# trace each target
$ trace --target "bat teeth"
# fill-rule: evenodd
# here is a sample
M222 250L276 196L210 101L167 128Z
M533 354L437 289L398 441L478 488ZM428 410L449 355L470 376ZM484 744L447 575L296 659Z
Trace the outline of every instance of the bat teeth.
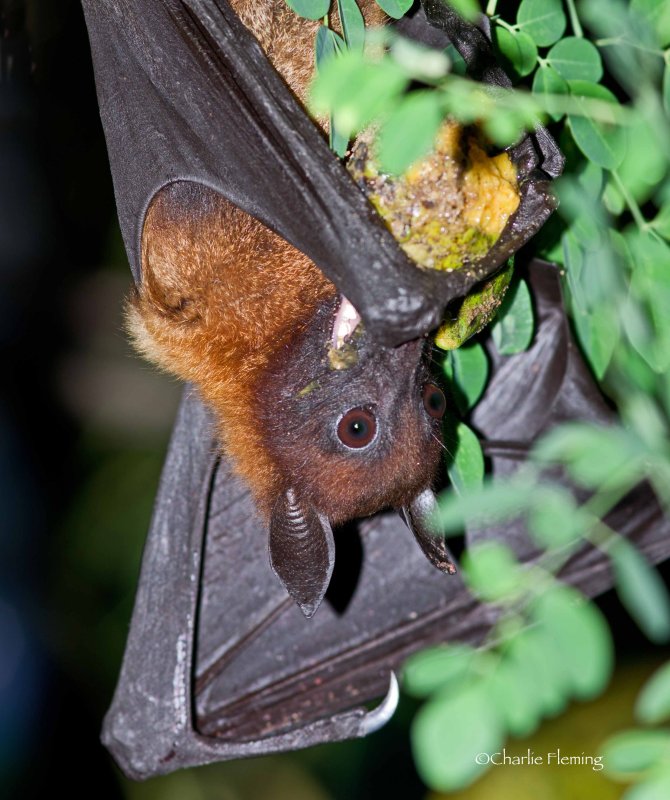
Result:
M388 690L386 695L380 704L373 710L365 714L359 726L359 736L365 736L378 730L386 724L391 718L395 712L399 701L399 688L397 679L394 672L391 670Z
M343 295L334 321L332 339L331 343L333 348L338 349L343 345L346 338L352 334L361 321L361 317L351 302Z

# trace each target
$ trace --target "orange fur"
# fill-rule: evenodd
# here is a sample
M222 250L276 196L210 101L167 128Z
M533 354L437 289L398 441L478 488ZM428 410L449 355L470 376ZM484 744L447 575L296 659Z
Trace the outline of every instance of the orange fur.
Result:
M138 349L164 369L197 385L205 402L215 409L220 440L241 474L262 499L272 496L280 477L262 442L254 410L254 390L271 354L287 342L311 317L318 302L335 294L335 289L305 255L212 191L193 184L175 182L159 193L152 203L145 220L142 244L143 283L129 305L128 323Z

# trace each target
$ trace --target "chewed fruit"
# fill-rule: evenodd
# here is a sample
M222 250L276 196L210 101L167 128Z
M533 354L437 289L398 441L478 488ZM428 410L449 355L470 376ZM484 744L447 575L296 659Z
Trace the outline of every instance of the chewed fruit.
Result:
M432 153L416 162L400 177L382 173L375 161L371 132L358 137L347 165L350 172L367 196L407 255L420 267L445 271L453 271L476 260L490 250L519 204L516 171L507 153L488 154L485 142L474 128L465 129L450 120L442 125Z

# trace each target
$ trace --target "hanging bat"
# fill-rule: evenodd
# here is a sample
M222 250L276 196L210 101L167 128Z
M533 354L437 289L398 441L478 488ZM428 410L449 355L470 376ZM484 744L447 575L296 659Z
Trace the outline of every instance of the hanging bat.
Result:
M360 366L369 362L374 371L347 372L359 378L361 392L397 393L424 448L422 463L399 492L386 482L383 502L403 506L415 533L432 473L438 445L428 435L441 402L425 373L420 336L438 322L444 306L488 275L537 230L552 209L547 177L560 171L560 155L541 128L510 151L519 178L520 208L488 256L449 276L419 271L409 262L265 56L258 43L223 0L84 0L121 227L138 291L134 306L136 337L158 362L200 385L199 394L187 389L170 446L143 560L142 574L118 687L102 738L129 776L142 777L209 761L288 749L365 734L382 724L393 710L393 691L379 708L368 713L360 704L383 693L391 672L411 652L433 641L456 638L478 641L492 621L489 611L472 603L458 576L444 578L408 540L397 514L380 513L332 533L331 522L345 518L340 496L333 507L308 483L315 447L303 444L301 426L279 432L282 440L301 442L286 456L275 442L282 417L272 411L289 402L308 431L324 348L350 316L340 297L346 295L364 322L355 349ZM523 431L541 432L556 419L605 411L568 334L555 274L538 266L532 276L541 311L536 346L490 387L487 428L494 468L514 462L528 445ZM306 278L310 289L264 318L251 315L258 342L270 342L271 359L237 362L260 382L225 373L246 394L229 435L224 412L211 415L228 390L200 374L223 362L215 341L192 332L234 325L215 303L231 304L214 266L232 258L249 235L291 262L287 274ZM334 538L339 551L326 601L309 621L272 574L266 554L274 517L278 542L295 526L286 522L296 501L311 533L306 540L321 553L309 561L305 592L293 547L283 581L309 614L328 584ZM505 84L483 32L460 22L447 6L425 5L431 25L418 13L408 26L431 39L447 31L477 77ZM341 375L327 370L329 431L337 448L349 446L336 433L347 412L373 405L349 380L345 405L337 394ZM251 424L270 445L260 463L278 465L254 481L254 460L249 461L253 498L244 476L244 454L234 455ZM607 585L602 559L587 553L576 559L566 576L590 592ZM655 561L664 554L649 517L628 527ZM383 359L399 359L402 377L387 384ZM519 441L497 436L495 419L504 419ZM261 297L276 291L258 276L267 274L267 262L255 276ZM510 393L542 402L495 405ZM369 435L369 417L360 417L350 434ZM243 305L252 298L235 283L235 298ZM384 408L376 424L370 448L386 419ZM179 252L197 254L199 261L173 259ZM539 360L544 369L542 385L534 387ZM414 397L402 396L408 374ZM356 514L372 509L364 496ZM393 437L405 436L406 427L395 425ZM295 310L291 332L283 324ZM194 362L181 357L198 349ZM296 473L296 455L306 462Z
M356 329L356 312L308 258L273 232L207 188L179 181L163 189L152 202L145 219L142 248L143 280L130 307L130 325L138 346L155 362L197 386L201 397L214 413L219 442L252 493L260 512L269 524L269 552L273 568L307 617L314 613L328 587L334 563L334 540L331 526L370 515L387 506L401 507L414 535L433 565L453 572L443 541L430 534L424 521L434 503L431 491L441 454L441 418L447 404L443 392L431 379L424 354L427 341L422 338L395 348L379 347L365 330Z
M435 505L432 489L441 458L441 423L447 400L429 374L424 338L389 348L379 344L362 324L357 310L304 254L253 217L201 183L179 181L167 185L154 196L144 219L141 250L142 279L130 308L130 327L139 349L165 369L194 384L215 416L218 441L251 491L269 527L269 554L273 569L308 618L316 612L331 579L335 551L332 526L368 516L387 507L398 507L424 553L439 570L455 572L443 540L429 533L428 518ZM313 42L319 23L299 19L282 0L232 0L230 5L250 30L297 99L304 101L314 69ZM361 10L369 23L383 24L385 17L374 0L362 0Z

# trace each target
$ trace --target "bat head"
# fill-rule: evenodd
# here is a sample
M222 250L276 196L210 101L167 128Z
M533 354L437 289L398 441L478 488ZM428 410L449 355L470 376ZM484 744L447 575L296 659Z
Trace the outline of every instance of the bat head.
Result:
M307 616L314 614L329 583L334 563L334 544L331 525L369 515L389 506L399 508L428 558L442 570L454 571L443 542L430 535L428 518L433 509L431 486L438 468L442 446L440 422L446 407L446 398L429 373L426 339L417 339L394 349L379 346L359 323L356 313L345 298L334 298L322 304L310 322L272 359L256 394L260 425L268 451L281 476L270 518L270 558L274 570Z
M432 485L442 449L440 421L447 401L428 373L427 339L417 339L392 349L379 345L362 326L352 305L342 298L304 254L206 187L179 181L164 188L153 200L146 215L143 236L143 279L129 306L129 325L138 347L159 365L196 385L212 412L223 447L270 522L270 560L288 590L307 614L313 613L325 591L335 559L331 526L390 507L399 508L430 560L443 570L451 567L447 556L427 530Z
M433 482L441 451L441 418L447 405L443 394L430 375L426 355L428 341L421 338L392 349L377 345L357 321L351 306L345 299L335 298L323 304L310 322L270 363L257 396L266 445L281 475L282 491L292 490L335 524L352 518L369 515L385 507L402 507Z

